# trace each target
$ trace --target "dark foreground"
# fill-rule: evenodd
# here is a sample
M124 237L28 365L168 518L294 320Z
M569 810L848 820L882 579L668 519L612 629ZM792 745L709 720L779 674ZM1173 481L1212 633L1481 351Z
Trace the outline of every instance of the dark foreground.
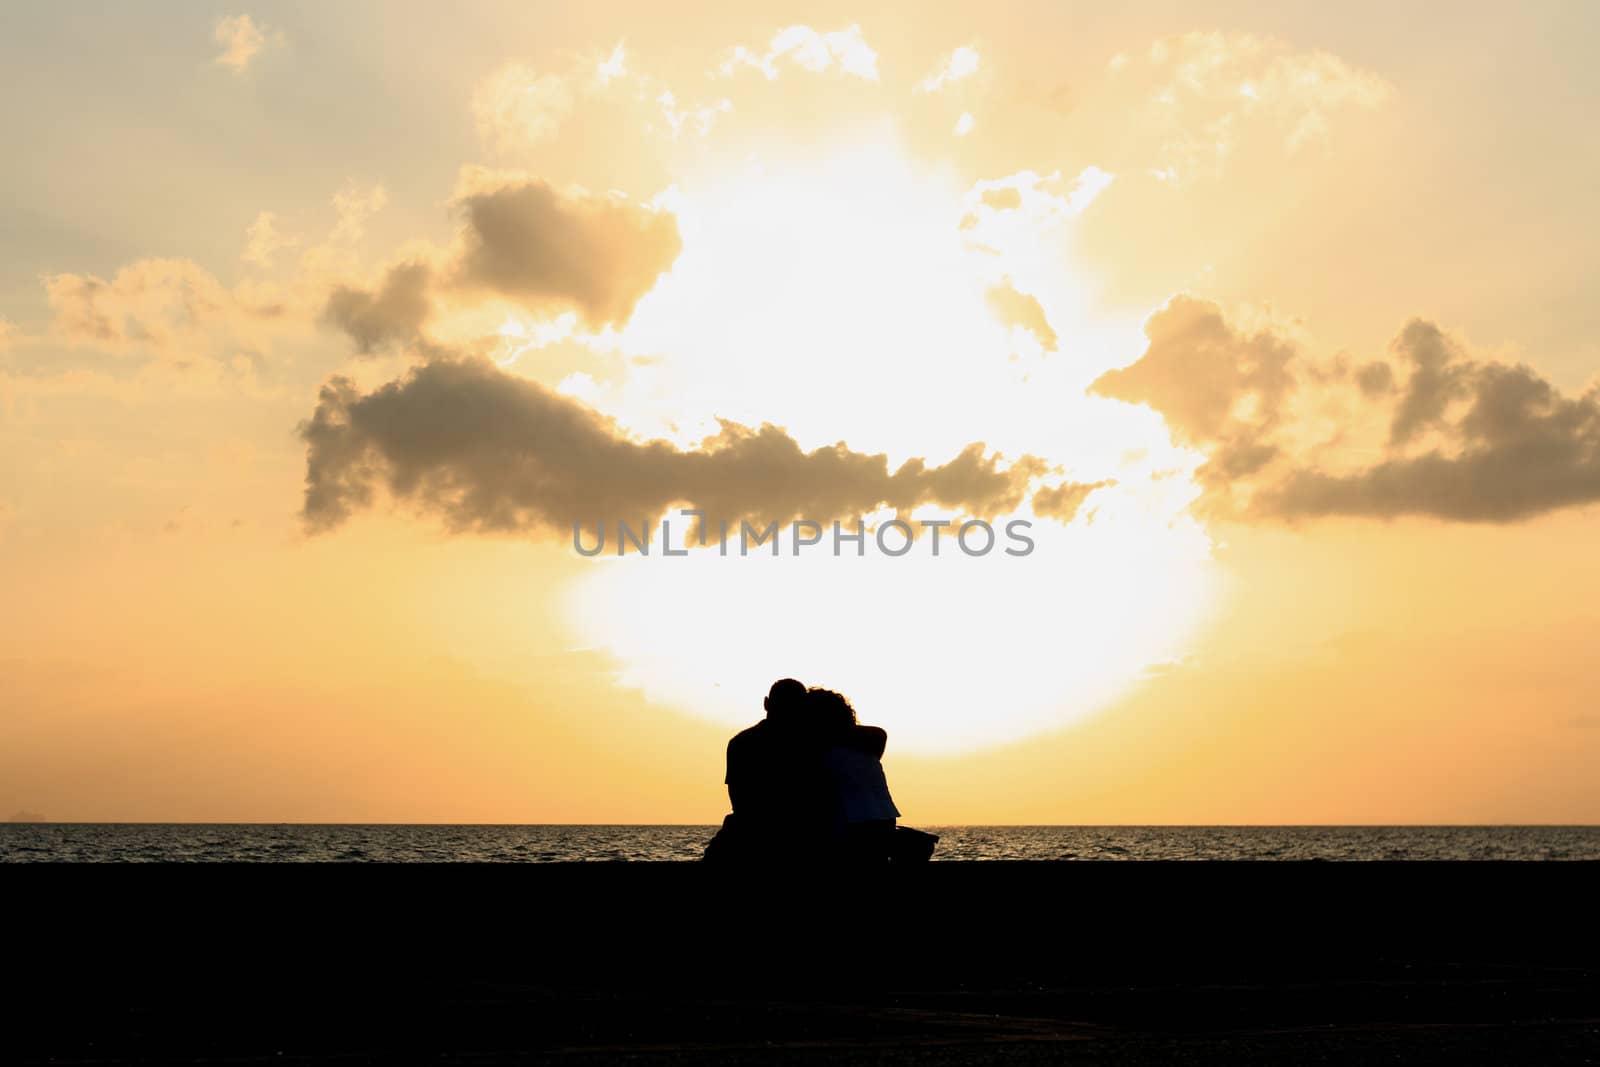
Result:
M886 877L720 876L695 864L488 866L46 866L0 870L7 907L5 1048L13 1060L71 1063L136 1061L534 1063L1151 1063L1600 1063L1600 866L1585 864L936 864Z

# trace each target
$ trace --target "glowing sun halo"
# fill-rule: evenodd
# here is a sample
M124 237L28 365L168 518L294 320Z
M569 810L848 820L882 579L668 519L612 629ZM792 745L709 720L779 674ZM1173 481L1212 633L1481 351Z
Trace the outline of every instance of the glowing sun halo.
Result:
M1182 510L1192 496L1192 458L1172 450L1158 419L1082 392L1091 375L1138 354L1137 324L1096 324L1085 317L1078 273L1049 235L1002 251L1008 277L1029 279L1061 340L1060 351L1044 351L997 318L984 293L997 279L993 249L976 251L958 223L972 198L951 176L915 166L884 136L782 166L760 159L704 181L682 183L668 195L684 236L681 258L639 307L618 341L639 371L585 396L634 432L691 445L717 429L716 418L785 426L807 449L844 440L854 449L943 462L975 440L1014 458L1026 452L1047 458L1076 480L1117 472L1117 484L1098 490L1072 523L1035 519L1035 552L1023 558L915 551L902 558L834 556L823 547L794 556L725 558L704 549L682 559L597 559L570 590L569 613L584 642L616 655L623 683L694 714L733 726L756 719L764 686L784 674L843 690L904 749L949 752L1011 741L1079 718L1120 695L1154 665L1178 658L1215 598L1209 538ZM1129 477L1128 454L1179 473L1158 481Z

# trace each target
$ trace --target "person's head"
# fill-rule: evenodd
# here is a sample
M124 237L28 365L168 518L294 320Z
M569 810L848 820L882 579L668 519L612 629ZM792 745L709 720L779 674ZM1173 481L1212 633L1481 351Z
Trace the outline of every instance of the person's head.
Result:
M820 730L830 734L844 731L857 723L856 713L848 698L836 691L816 687L807 691L806 696L808 708L807 719Z
M773 683L763 703L768 719L782 723L792 723L797 721L804 710L807 696L807 690L804 684L792 678L784 678Z

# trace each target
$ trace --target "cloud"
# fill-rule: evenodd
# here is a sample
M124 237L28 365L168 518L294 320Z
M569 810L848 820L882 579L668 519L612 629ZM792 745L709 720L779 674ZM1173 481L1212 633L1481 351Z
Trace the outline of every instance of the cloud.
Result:
M560 192L545 182L525 175L468 168L452 203L461 216L461 229L449 250L421 250L387 269L374 286L344 282L333 286L322 306L321 320L347 334L359 355L415 345L426 355L440 352L422 336L436 309L456 310L489 300L504 300L532 312L572 314L594 329L626 323L638 301L679 256L681 241L675 216L613 194L601 196L578 190Z
M781 70L780 61L785 61L811 73L822 73L836 68L843 73L871 81L878 80L877 54L865 40L858 25L851 25L842 30L822 33L803 25L794 25L781 30L772 38L766 51L759 54L744 46L737 46L717 70L721 75L728 76L745 67L759 69L768 80L779 78Z
M479 133L498 150L509 151L553 136L573 108L574 94L566 77L552 73L540 74L528 66L513 63L505 65L482 80L475 89L472 100L472 111ZM622 53L619 45L611 60L599 67L600 76L604 81L621 73ZM612 60L617 64L616 71L608 76Z
M46 297L54 315L54 328L66 341L109 347L126 347L140 342L162 347L178 334L219 313L228 300L224 288L212 275L188 260L141 260L122 268L110 282L92 275L64 273L45 278Z
M279 282L252 278L230 287L191 259L146 258L122 265L109 280L92 274L68 272L44 275L41 280L52 315L50 334L58 341L114 354L147 356L168 368L233 368L250 377L242 368L253 368L272 343L286 335L309 335L319 315L338 324L369 349L400 336L382 329L379 321L395 320L404 307L399 290L369 294L374 305L366 308L349 285L335 286L330 313L330 281L355 269L359 242L368 220L387 200L383 187L348 184L332 198L337 218L328 237L305 250L292 277ZM278 215L263 210L248 228L241 260L268 268L277 252L302 243L299 236L280 232Z
M1130 366L1105 373L1090 386L1090 391L1109 398L1147 405L1160 412L1179 443L1201 450L1208 458L1195 475L1205 492L1200 505L1203 511L1228 512L1234 505L1233 496L1240 483L1270 464L1281 452L1273 437L1279 426L1284 402L1295 385L1288 368L1295 351L1291 343L1272 329L1244 332L1229 324L1216 304L1180 295L1151 317L1144 329L1149 343L1140 358Z
M413 262L390 268L378 290L372 292L345 285L336 286L330 295L323 313L324 321L339 328L350 337L358 353L367 355L393 345L409 345L418 337L432 310L431 286L432 270L427 263Z
M416 367L402 379L363 396L349 380L335 377L322 390L315 413L299 429L307 445L307 480L302 517L310 530L328 530L375 502L379 489L460 531L566 534L574 522L654 519L675 505L700 508L712 519L768 521L851 519L889 506L903 512L930 503L977 515L1003 514L1020 504L1029 478L1043 472L1038 461L1026 458L1007 467L976 443L940 467L912 458L891 473L886 456L853 452L842 443L805 453L785 431L767 424L755 429L729 422L699 448L685 451L663 440L636 442L594 409L480 359L441 359Z
M285 38L281 32L268 33L265 28L257 25L248 14L220 18L214 26L214 40L222 49L213 60L215 64L226 67L237 73L243 73L255 57L269 44L282 44Z
M346 183L332 198L336 221L325 239L305 251L300 260L301 272L313 276L353 270L358 260L358 245L365 236L368 222L387 205L387 191L381 184L363 185L353 180Z
M53 316L52 330L65 342L114 352L149 351L182 365L206 355L214 345L258 347L287 319L289 309L272 289L248 286L228 289L208 272L188 259L144 259L125 266L109 281L93 275L65 273L45 277L44 285Z
M1462 346L1432 324L1415 319L1399 334L1394 347L1413 364L1410 377L1393 414L1390 457L1353 472L1331 473L1313 468L1297 468L1263 492L1256 505L1260 513L1289 518L1347 515L1383 518L1417 515L1455 521L1504 523L1522 520L1556 509L1600 502L1600 389L1592 388L1578 397L1565 396L1529 366L1468 359ZM1419 454L1404 454L1401 449L1424 431L1432 431L1437 442Z
M1343 112L1380 108L1392 91L1379 75L1353 66L1328 52L1296 50L1285 41L1247 33L1191 32L1155 40L1142 57L1119 54L1110 65L1113 89L1132 96L1116 105L1131 113L1130 133L1146 143L1150 170L1168 182L1221 176L1233 154L1263 133L1276 152L1293 154L1329 137L1334 117Z
M1003 324L1022 328L1033 335L1045 351L1057 350L1058 337L1050 325L1042 306L1036 297L1018 291L1007 281L988 290L986 295L989 306Z
M1556 509L1600 502L1600 386L1568 397L1529 366L1474 358L1460 340L1421 318L1407 323L1391 345L1393 359L1406 373L1400 385L1390 362L1370 361L1352 369L1347 358L1318 363L1300 357L1295 345L1274 329L1243 330L1228 322L1217 305L1180 295L1150 319L1145 330L1150 343L1138 362L1104 375L1090 387L1094 393L1151 406L1162 414L1175 438L1207 456L1197 473L1208 509L1246 520L1297 520L1330 516L1394 517L1421 516L1449 521L1502 523L1524 520ZM1370 445L1355 444L1366 425L1377 427Z
M1043 176L1029 169L996 179L978 181L968 195L969 211L960 225L966 230L1015 229L1031 234L1063 223L1082 214L1115 181L1115 175L1091 164L1068 181L1057 171ZM1022 213L1016 220L1004 218L1010 212ZM1004 240L998 234L990 242Z
M1042 488L1036 491L1032 498L1032 508L1035 516L1056 518L1065 524L1072 521L1087 498L1094 490L1113 485L1114 481L1101 481L1092 483L1079 483L1067 482L1052 488Z
M277 251L294 246L301 240L297 236L280 234L277 229L278 217L272 212L262 211L248 229L246 236L246 247L241 257L247 262L263 268L270 268L272 257Z
M1151 317L1144 328L1149 343L1140 358L1128 367L1107 372L1091 385L1091 391L1115 399L1146 404L1161 412L1174 432L1188 444L1208 445L1236 436L1243 426L1256 435L1275 424L1281 401L1293 384L1287 368L1294 353L1290 343L1266 330L1248 336L1230 326L1217 304L1180 295Z
M1413 371L1391 423L1391 444L1404 444L1422 431L1441 422L1449 403L1469 391L1468 377L1470 369L1450 340L1434 325L1415 319L1405 327L1395 345L1398 353L1412 365Z
M596 65L596 76L600 85L604 87L613 81L627 76L628 72L624 43L619 42L605 60Z
M1364 395L1375 397L1389 392L1394 386L1394 375L1389 365L1382 362L1374 361L1364 365L1355 372L1355 380Z
M625 44L619 41L608 54L585 54L559 70L537 69L522 63L506 63L480 80L474 89L471 108L479 134L492 149L502 155L527 157L530 147L548 153L551 142L563 138L594 136L593 130L642 119L647 129L655 129L654 118L663 117L674 140L687 131L707 135L718 117L734 109L731 101L722 96L692 104L682 102L669 84L644 70L635 70Z
M662 90L656 100L674 138L678 138L686 128L703 136L709 133L717 117L732 112L733 106L729 99L721 98L714 103L694 108L679 108L675 96L671 90Z
M501 176L469 171L455 202L465 219L459 258L452 272L454 284L484 290L522 302L525 306L573 308L593 327L626 322L638 301L678 257L682 244L675 216L617 196L558 191L544 181L522 176Z
M981 204L997 211L1016 210L1022 208L1022 198L1020 190L1014 187L984 189L981 194Z
M354 243L364 236L367 222L387 204L387 192L381 184L366 186L352 181L334 195L333 202L337 216L337 221L329 237L332 242Z
M4 318L0 318L0 353L6 350L19 338L19 333L14 323Z
M1065 211L1068 215L1075 216L1086 210L1114 181L1115 175L1091 164L1076 176L1066 195Z
M918 92L935 93L940 91L946 86L976 73L980 65L980 55L972 46L962 46L955 49L943 62L938 69L920 82L917 87Z
M1126 367L1106 372L1088 387L1091 393L1130 403L1147 405L1161 414L1176 443L1200 452L1205 458L1194 474L1203 491L1195 506L1199 513L1235 517L1246 507L1263 471L1283 456L1280 432L1287 404L1297 385L1289 367L1297 354L1291 341L1270 327L1244 331L1228 321L1217 304L1180 294L1149 318L1144 329L1148 344L1138 360Z

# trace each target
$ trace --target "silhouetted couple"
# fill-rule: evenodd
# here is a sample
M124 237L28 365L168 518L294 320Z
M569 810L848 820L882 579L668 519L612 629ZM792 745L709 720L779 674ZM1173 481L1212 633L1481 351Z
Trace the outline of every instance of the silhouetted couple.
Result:
M884 729L860 724L850 703L840 692L806 686L792 678L774 682L764 702L767 718L733 737L728 745L726 782L733 810L707 847L704 859L721 863L826 863L871 864L928 860L938 837L895 824L900 814L891 797L881 762L888 738Z

